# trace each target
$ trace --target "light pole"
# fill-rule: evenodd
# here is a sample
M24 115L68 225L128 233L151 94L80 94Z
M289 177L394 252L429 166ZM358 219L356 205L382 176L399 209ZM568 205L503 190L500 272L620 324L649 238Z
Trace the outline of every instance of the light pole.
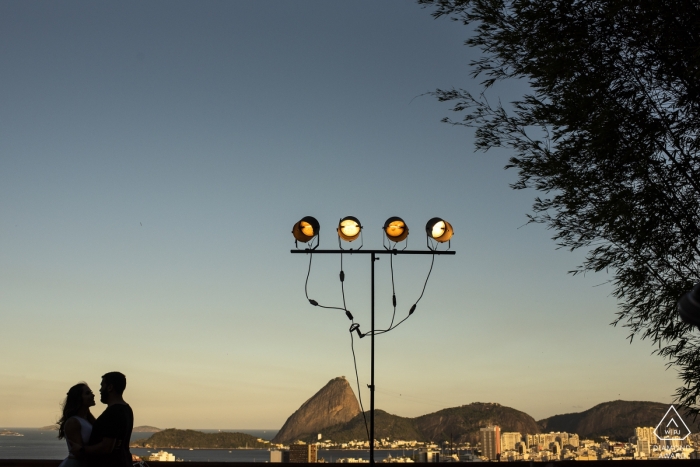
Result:
M431 219L426 225L426 230L428 250L418 250L396 249L396 244L403 241L407 238L409 231L407 226L401 218L395 217L389 218L384 225L384 234L389 241L389 247L394 241L394 248L385 248L381 250L347 250L340 248L336 250L318 250L318 237L320 230L320 225L315 218L307 216L294 225L292 232L297 242L309 243L309 249L292 249L291 254L361 254L370 255L371 287L371 329L369 334L371 338L370 365L371 369L370 382L370 427L369 431L370 453L370 463L375 464L374 449L375 434L374 429L375 397L375 290L375 261L379 260L378 255L455 255L456 251L442 250L437 250L437 243L433 249L430 245L430 239L438 243L449 242L453 234L452 226L448 222L438 218ZM360 237L362 229L360 222L354 217L350 216L340 220L337 230L340 244L340 240L351 242ZM368 334L362 334L359 330L359 325L354 324L351 328L351 332L356 331L361 338ZM409 316L415 311L417 302L409 310ZM311 248L313 237L317 239L316 246ZM309 300L312 305L318 305L315 301Z

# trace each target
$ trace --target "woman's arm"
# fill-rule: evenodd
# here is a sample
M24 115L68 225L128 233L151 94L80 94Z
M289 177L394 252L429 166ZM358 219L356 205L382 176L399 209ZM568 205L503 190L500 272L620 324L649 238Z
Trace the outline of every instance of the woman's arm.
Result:
M81 432L81 425L76 419L69 419L66 423L65 428L66 438L69 442L70 446L70 452L76 457L80 457L86 454L109 454L114 448L117 441L113 438L105 438L97 444L88 446L83 444Z
M64 426L65 437L69 444L69 450L72 455L77 455L83 445L80 422L74 418L69 418L71 419L67 420Z

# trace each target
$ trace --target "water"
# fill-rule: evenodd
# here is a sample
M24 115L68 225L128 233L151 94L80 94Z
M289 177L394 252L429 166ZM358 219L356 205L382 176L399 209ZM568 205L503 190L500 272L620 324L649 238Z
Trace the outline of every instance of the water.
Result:
M6 428L12 431L25 435L21 437L7 436L0 436L0 459L64 459L67 455L67 448L65 440L56 439L57 431L41 431L37 429L25 428Z
M64 459L68 453L68 449L64 440L56 438L57 431L42 431L36 428L8 428L8 430L23 434L25 436L0 436L0 459ZM185 461L214 462L270 462L270 452L265 449L206 449L189 450L185 449L165 449L176 457ZM351 457L369 460L369 450L321 450L317 453L319 458L323 458L328 462L334 462L343 457ZM390 455L394 457L405 455L409 456L413 455L413 450L376 450L374 454L375 460L380 461ZM225 431L237 431L264 439L270 439L277 434L277 430L221 430ZM132 448L131 452L139 456L147 456L153 449ZM131 440L148 438L152 433L132 433ZM207 433L214 433L220 430L197 430Z
M41 431L35 428L6 428L12 431L22 433L23 437L0 436L0 459L52 459L59 460L65 458L67 454L66 441L57 439L57 431ZM269 450L256 449L244 450L197 450L165 449L184 461L217 462L268 462L270 458ZM356 458L369 459L369 450L319 450L318 458L323 458L328 462L334 462L341 458ZM413 450L375 450L375 460L380 461L390 455L394 457L413 454ZM255 430L234 429L221 431L234 431L246 433L264 439L270 439L275 436L278 430ZM150 449L132 448L131 453L141 456L146 456L154 450ZM147 438L152 433L132 433L132 440ZM220 430L197 430L212 433Z
M22 428L0 427L0 429L6 429L25 435L21 437L9 436L0 436L0 459L64 459L67 455L66 441L57 439L57 431L41 431L35 428ZM182 450L172 450L173 454L177 451L176 457L188 460L208 460L251 462L269 460L269 452L265 450L236 450L229 454L227 450L200 450L196 451ZM221 430L243 432L264 439L270 439L275 436L278 430L250 430L239 429L235 430ZM131 439L135 440L150 437L152 433L133 433ZM149 450L133 448L132 453L139 455L147 455ZM212 433L220 430L197 430Z
M6 428L12 431L22 433L23 437L0 436L0 459L53 459L57 460L65 458L67 454L66 441L57 439L57 431L43 431L33 428ZM243 450L197 450L165 449L184 461L217 462L268 462L270 457L269 451L257 449ZM319 450L318 458L323 458L328 462L334 462L341 458L356 458L369 459L369 450ZM394 457L413 454L413 450L375 450L375 460L380 461L390 455ZM255 430L233 429L221 431L234 431L246 433L264 439L272 439L278 430ZM144 457L154 450L137 448L131 448L132 453ZM147 438L152 433L132 433L132 440ZM212 433L220 430L197 430Z

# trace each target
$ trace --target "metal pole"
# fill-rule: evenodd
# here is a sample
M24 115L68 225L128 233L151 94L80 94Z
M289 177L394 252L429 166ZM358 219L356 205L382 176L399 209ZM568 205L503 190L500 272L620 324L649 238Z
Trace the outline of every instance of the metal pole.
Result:
M374 441L375 437L374 428L375 428L374 421L374 408L375 396L374 391L375 387L374 376L374 337L375 323L374 319L375 315L374 282L374 264L376 260L375 253L371 253L371 258L371 372L370 395L370 464L375 464L374 453Z

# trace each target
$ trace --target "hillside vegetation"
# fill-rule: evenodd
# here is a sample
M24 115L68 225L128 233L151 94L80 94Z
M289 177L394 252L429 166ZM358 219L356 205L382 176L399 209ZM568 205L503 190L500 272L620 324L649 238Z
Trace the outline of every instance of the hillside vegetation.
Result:
M375 436L378 440L382 438L440 442L446 441L463 442L476 442L480 428L490 425L499 425L502 431L517 431L525 434L540 433L539 427L533 418L525 413L494 403L475 403L464 406L444 409L440 411L415 418L400 417L380 410L375 410ZM334 425L321 430L323 438L342 443L352 440L367 440L367 434L362 413L346 423ZM309 442L315 441L318 433L308 433L298 439ZM369 423L369 412L366 417Z
M248 434L233 432L204 433L199 431L191 430L167 429L154 434L150 438L135 441L131 443L131 447L151 448L218 449L255 448L265 448L269 447L269 443L257 441L258 439Z
M607 436L614 440L625 441L634 435L634 427L656 427L671 405L661 403L641 401L624 401L618 400L602 403L582 412L557 415L538 421L538 425L543 432L562 431L578 434L582 437L592 437ZM679 409L680 414L692 433L700 431L700 419L694 420L693 416L685 413Z

